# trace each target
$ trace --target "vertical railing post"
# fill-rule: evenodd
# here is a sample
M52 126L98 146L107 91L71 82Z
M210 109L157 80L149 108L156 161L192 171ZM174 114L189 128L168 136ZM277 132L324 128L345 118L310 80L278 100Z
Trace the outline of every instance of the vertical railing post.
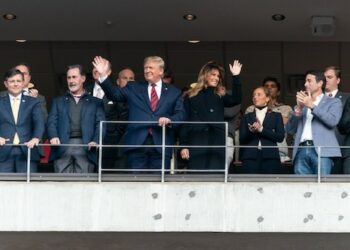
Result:
M225 173L224 182L227 183L228 179L229 164L228 163L228 122L225 122L225 151Z
M30 181L30 170L31 154L31 150L28 146L27 151L27 175L26 180L28 184Z
M165 180L165 148L166 150L165 145L165 133L166 135L165 131L166 127L164 124L162 127L162 164L161 168L162 166L161 173L161 182L163 183Z
M321 151L321 147L319 145L317 148L318 161L317 170L318 168L317 182L320 183L321 183L321 154L320 156Z
M98 148L99 152L98 165L98 182L101 183L102 181L102 157L103 145L102 147L103 141L103 121L100 121L100 126L99 124L100 129L99 134L99 144Z

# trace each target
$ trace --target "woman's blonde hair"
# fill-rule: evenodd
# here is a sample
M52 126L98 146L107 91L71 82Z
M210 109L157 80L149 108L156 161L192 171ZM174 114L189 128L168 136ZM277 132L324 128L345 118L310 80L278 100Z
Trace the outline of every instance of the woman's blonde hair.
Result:
M222 89L220 92L220 88L221 90L223 86L224 71L223 67L213 61L209 61L202 67L199 73L198 78L196 83L192 83L190 89L184 93L189 97L192 97L197 95L201 90L207 87L207 84L206 80L208 76L211 72L213 70L218 70L219 72L219 80L218 84L215 89L215 93L219 95L220 96L224 95Z

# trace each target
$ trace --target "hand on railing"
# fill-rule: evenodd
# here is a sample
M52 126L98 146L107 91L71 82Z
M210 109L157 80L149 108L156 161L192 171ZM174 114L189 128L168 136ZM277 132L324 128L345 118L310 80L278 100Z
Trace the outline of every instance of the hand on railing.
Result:
M0 137L0 146L1 146L5 145L8 140L9 142L9 139L6 139L2 137Z
M95 148L97 150L98 149L97 146L98 144L96 142L92 141L88 143L88 148L89 152L92 148Z
M60 141L58 137L55 137L51 139L50 142L52 145L59 145L60 143Z
M190 156L189 151L189 149L185 148L186 149L182 149L180 152L182 160L183 159L188 160Z
M165 126L171 123L171 120L168 118L164 117L160 117L158 121L159 122L159 126Z
M40 140L37 138L32 138L31 140L23 144L26 144L28 148L32 149L33 147L38 145Z

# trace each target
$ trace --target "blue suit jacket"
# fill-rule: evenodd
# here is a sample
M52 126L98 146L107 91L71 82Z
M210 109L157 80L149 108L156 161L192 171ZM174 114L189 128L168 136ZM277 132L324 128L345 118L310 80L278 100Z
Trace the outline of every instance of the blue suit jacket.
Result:
M312 136L315 147L322 146L327 146L321 149L320 157L340 157L341 153L335 132L336 127L341 117L342 113L342 105L341 101L337 98L332 98L324 95L319 104L314 108L312 112L313 116L312 123ZM296 133L294 146L293 153L293 160L295 156L298 149L297 147L300 142L302 133L305 125L307 114L307 108L304 106L301 116L298 117L293 113L286 126L287 133L292 134Z
M94 97L88 94L86 94L80 98L83 103L81 114L81 127L83 144L87 144L92 141L99 143L99 131L100 121L104 121L105 117L103 103L100 99ZM69 144L70 131L69 110L69 98L72 98L68 93L62 96L56 97L53 101L52 106L48 118L47 129L49 140L57 136L60 140L61 144ZM67 147L52 147L50 158L51 161L62 156ZM97 162L97 155L96 150L90 150L88 153L88 158L95 163ZM88 150L87 147L84 149Z
M240 149L240 155L241 160L248 159L256 159L257 157L259 139L262 146L276 146L273 148L262 148L262 157L268 159L280 159L279 151L277 147L277 142L282 142L284 138L285 134L283 122L281 114L276 112L267 112L263 122L263 129L261 133L254 133L250 131L248 127L248 123L253 124L256 120L256 112L251 112L244 115L241 120L240 129L240 145L245 146L255 146L255 148L244 148Z
M173 86L163 82L162 85L161 95L154 113L152 110L148 93L148 82L129 82L126 87L120 88L114 85L108 77L101 85L108 98L114 101L128 103L129 121L150 121L154 122L158 121L160 117L166 117L173 121L183 121L185 118L185 111L183 105L183 99L180 90ZM152 127L152 134L155 145L162 145L162 128L157 125L159 124L128 124L125 136L125 145L142 145L149 133L149 128ZM166 145L174 145L174 125L166 128ZM166 148L166 155L171 157L171 148ZM157 148L158 152L161 153L161 148ZM125 150L133 149L129 147Z
M9 95L0 96L0 137L7 139L9 139L8 143L13 143L13 137L17 131L21 144L27 142L33 138L37 138L41 139L45 130L45 120L43 112L41 108L40 102L35 98L28 96L22 95L21 100L17 122L16 125L14 119L12 112L10 99ZM8 146L0 147L0 162L6 160L9 156L12 148ZM31 156L31 160L39 160L40 156L37 147L32 149ZM27 155L27 147L23 146L21 148L24 154Z

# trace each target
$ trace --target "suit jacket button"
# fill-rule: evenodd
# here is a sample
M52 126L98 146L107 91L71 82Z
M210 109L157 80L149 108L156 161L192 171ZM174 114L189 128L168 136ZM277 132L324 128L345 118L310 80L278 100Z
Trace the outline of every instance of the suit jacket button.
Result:
M211 114L213 111L214 113L214 109L210 109Z

